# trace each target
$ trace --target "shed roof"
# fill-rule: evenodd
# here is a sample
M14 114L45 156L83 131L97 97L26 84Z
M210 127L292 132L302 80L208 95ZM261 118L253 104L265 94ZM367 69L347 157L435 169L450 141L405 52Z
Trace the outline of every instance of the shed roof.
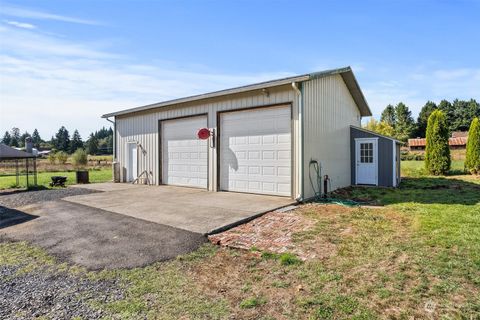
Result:
M362 116L371 116L372 114L367 102L350 67L341 68L335 69L289 77L238 87L202 94L161 102L123 110L102 115L102 118L105 118L133 113L158 108L165 107L177 104L217 97L244 92L269 88L289 84L293 82L301 82L313 79L337 74L341 75L354 100L358 107Z
M353 129L354 129L366 132L376 136L380 137L394 141L398 144L403 144L403 142L396 139L392 137L380 134L374 131L369 130L364 128L351 125L350 127Z
M32 158L36 157L33 154L29 153L13 148L2 143L0 143L0 160L8 160L21 159Z

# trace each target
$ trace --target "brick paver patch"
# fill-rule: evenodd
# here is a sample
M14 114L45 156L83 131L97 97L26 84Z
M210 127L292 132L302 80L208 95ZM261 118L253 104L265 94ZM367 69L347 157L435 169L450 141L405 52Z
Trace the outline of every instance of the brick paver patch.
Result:
M317 256L312 252L308 252L292 240L292 234L312 229L315 225L315 221L301 214L296 210L286 211L278 210L266 214L254 220L221 233L212 235L208 237L211 242L222 246L250 250L248 249L256 248L262 251L266 251L276 253L281 253L288 252L296 254L300 259L305 260Z

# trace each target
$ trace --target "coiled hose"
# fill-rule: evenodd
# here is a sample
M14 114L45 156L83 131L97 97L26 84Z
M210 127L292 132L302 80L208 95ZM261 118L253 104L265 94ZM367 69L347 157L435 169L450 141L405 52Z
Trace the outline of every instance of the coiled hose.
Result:
M323 190L323 197L321 190L322 177L321 172L321 166L317 160L311 159L309 165L309 178L312 188L314 192L314 202L336 204L345 206L350 207L357 206L360 204L357 202L352 200L342 199L327 197L328 190ZM331 190L331 182L327 175L326 178L328 181ZM312 172L316 176L312 179ZM315 188L314 178L316 178L316 186Z

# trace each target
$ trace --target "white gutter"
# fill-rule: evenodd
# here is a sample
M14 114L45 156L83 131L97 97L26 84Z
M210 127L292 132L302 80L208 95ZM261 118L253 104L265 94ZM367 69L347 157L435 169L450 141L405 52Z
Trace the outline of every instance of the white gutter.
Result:
M113 161L114 163L117 159L116 154L116 123L115 116L113 121L111 120L107 117L106 120L113 124L113 140L112 142L113 146L112 147Z
M299 168L298 172L299 178L299 193L296 198L297 201L302 202L304 199L304 163L303 159L304 139L303 124L304 120L303 113L303 99L302 90L298 86L298 82L292 82L291 84L298 97L299 119L298 123L299 129L299 151L298 158Z

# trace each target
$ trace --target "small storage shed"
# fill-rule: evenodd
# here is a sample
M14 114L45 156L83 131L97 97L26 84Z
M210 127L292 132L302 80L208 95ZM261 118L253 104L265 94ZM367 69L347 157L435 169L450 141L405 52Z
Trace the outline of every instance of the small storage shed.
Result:
M350 67L311 73L142 106L102 115L114 123L114 155L117 170L114 175L124 182L137 182L147 177L150 183L201 188L211 191L224 191L253 193L289 197L302 201L318 195L318 182L326 174L329 178L329 191L351 185L355 180L351 155L351 126L360 127L362 116L371 116L370 109ZM207 140L199 139L197 134L202 127L210 133ZM312 163L318 163L320 170L312 169ZM383 174L392 176L392 166ZM377 169L383 170L383 165Z
M351 135L350 144L352 164L351 171L352 185L369 185L389 187L397 187L400 182L400 147L402 143L395 139L355 126L350 126Z

